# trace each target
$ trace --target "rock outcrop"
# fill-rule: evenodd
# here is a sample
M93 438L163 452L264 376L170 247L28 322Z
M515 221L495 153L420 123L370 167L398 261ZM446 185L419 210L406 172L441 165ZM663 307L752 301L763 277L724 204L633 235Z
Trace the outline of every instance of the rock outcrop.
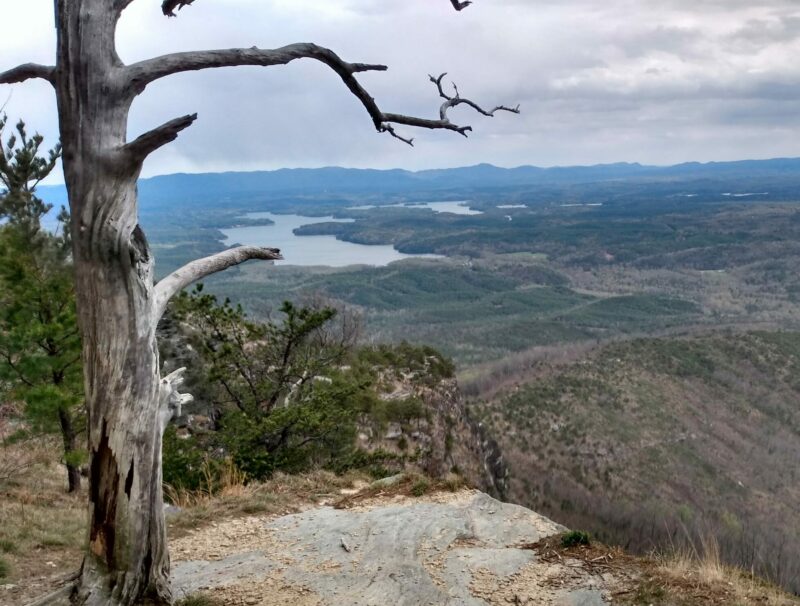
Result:
M569 560L557 563L542 561L528 545L565 529L523 507L505 504L475 490L456 493L438 493L422 499L400 497L369 500L347 510L325 506L282 517L231 520L203 529L173 543L174 583L178 596L204 591L226 604L318 606L479 606L501 604L572 606L597 606L604 604L612 580L606 575L598 577L570 566Z

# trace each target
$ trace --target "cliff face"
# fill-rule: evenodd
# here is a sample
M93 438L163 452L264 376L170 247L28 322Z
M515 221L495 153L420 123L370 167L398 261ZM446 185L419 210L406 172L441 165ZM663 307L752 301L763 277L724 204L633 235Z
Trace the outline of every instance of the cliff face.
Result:
M456 380L448 377L431 383L424 374L409 372L398 378L383 381L384 389L379 396L386 403L413 402L418 403L414 416L383 423L373 416L363 416L359 425L358 446L370 453L389 453L397 457L394 470L418 470L433 478L440 478L452 472L459 474L471 485L500 498L505 498L507 487L507 469L498 445L488 434L481 424L470 418Z

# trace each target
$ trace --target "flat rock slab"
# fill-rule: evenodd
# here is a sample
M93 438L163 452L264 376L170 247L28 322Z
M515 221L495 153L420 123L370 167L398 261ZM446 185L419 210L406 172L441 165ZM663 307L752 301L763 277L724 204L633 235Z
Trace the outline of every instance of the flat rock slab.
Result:
M172 568L176 597L206 590L227 604L315 606L483 606L487 604L551 604L555 606L598 606L604 603L603 581L569 567L538 562L534 552L520 547L563 531L563 527L524 508L499 502L474 490L435 496L425 499L403 499L347 509L323 507L272 519L251 518L223 522L176 541L172 549L179 561Z

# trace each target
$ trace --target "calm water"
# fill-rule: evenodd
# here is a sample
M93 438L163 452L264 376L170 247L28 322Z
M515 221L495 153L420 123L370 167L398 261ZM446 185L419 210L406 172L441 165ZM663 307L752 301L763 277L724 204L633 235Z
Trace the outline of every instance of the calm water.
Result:
M461 215L480 215L484 212L470 209L467 201L456 201L452 202L430 202L421 204L405 205L410 208L427 208L432 210L437 213L447 213Z
M297 236L292 231L306 225L328 222L352 222L352 219L336 219L332 217L310 217L298 215L278 215L266 212L257 212L244 215L248 218L254 219L267 218L274 221L274 225L240 227L220 230L226 235L225 245L237 244L273 247L281 250L285 260L277 263L283 265L341 267L360 264L376 266L384 266L394 261L415 257L434 257L434 255L410 255L401 253L390 245L364 245L341 241L330 235L314 236Z
M375 205L367 205L348 207L348 210L367 210L377 208L400 208L423 209L428 209L432 210L436 213L447 213L461 215L480 215L484 212L470 209L467 201L452 201L450 202L432 202L413 204L396 204L386 205L379 207Z

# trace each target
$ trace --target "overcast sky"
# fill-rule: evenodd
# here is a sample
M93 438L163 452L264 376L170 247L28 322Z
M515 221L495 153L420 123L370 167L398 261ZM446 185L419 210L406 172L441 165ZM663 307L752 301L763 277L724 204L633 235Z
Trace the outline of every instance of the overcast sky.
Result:
M531 164L546 166L631 161L655 164L800 155L800 1L791 0L481 0L458 14L446 0L198 0L175 20L161 16L160 0L136 0L123 16L118 35L119 54L127 62L177 50L239 46L267 48L300 41L313 41L334 48L345 60L389 64L390 71L360 76L385 111L436 117L439 103L426 74L447 71L465 96L485 105L521 103L523 115L501 114L490 120L461 109L452 113L453 120L476 128L469 141L449 132L401 130L416 137L416 148L375 132L365 111L326 67L310 62L271 68L233 68L176 76L153 85L135 102L130 121L130 137L176 116L198 111L200 120L173 144L150 158L144 174L325 166L431 168L487 162L504 166ZM53 0L0 0L0 70L25 61L54 62ZM48 84L32 83L0 87L0 100L12 120L22 117L52 142L57 136L55 101Z

